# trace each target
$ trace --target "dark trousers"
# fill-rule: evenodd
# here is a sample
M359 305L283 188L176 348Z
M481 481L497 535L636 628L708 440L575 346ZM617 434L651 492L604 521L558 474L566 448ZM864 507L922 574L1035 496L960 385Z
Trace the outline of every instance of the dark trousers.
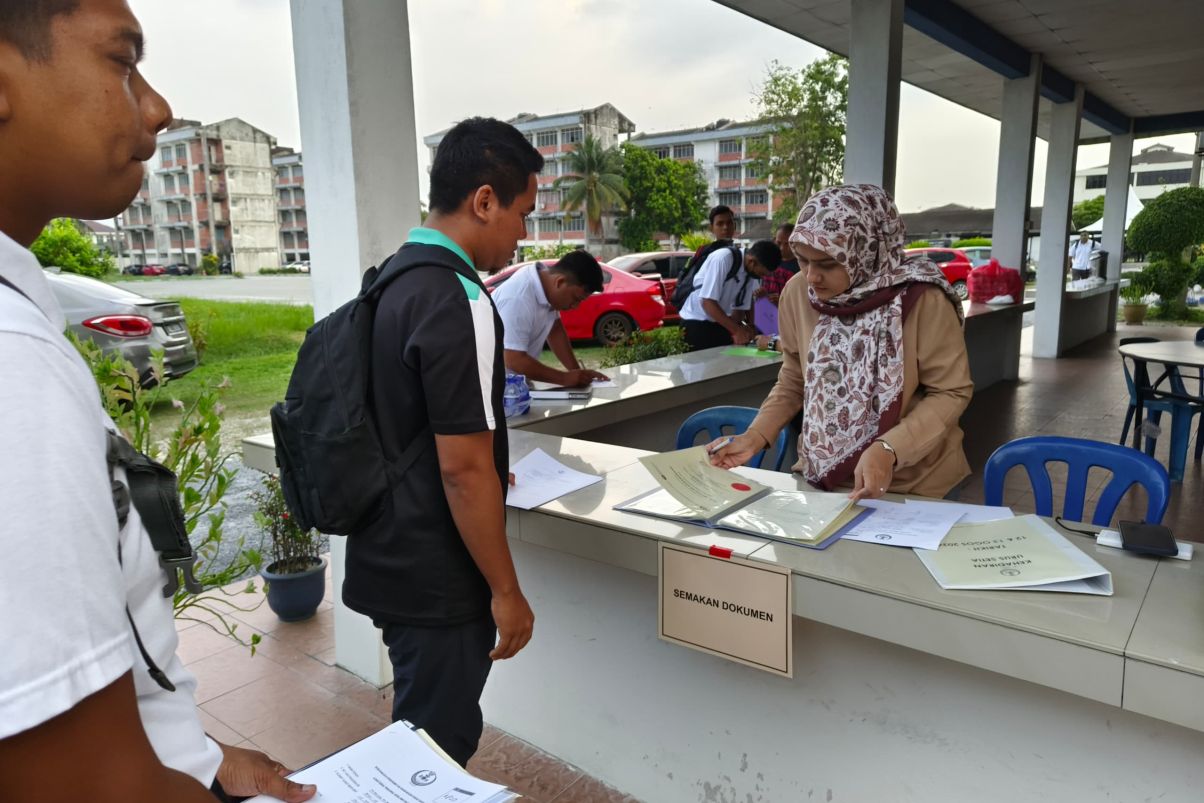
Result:
M734 343L731 334L721 325L712 321L683 320L684 338L692 351L720 346L729 346Z
M495 645L497 631L491 616L487 616L465 624L443 627L425 627L383 622L376 623L382 632L394 672L392 721L404 719L425 730L440 747L463 767L476 750L483 730L483 719L479 701L492 664L489 653Z

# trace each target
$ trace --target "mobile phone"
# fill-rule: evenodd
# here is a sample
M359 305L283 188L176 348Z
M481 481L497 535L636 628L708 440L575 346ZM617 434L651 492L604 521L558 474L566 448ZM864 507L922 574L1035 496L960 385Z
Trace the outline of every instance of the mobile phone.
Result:
M1174 556L1178 554L1178 546L1170 529L1162 525L1134 522L1121 520L1119 524L1119 531L1124 549L1140 554L1147 554L1163 556Z

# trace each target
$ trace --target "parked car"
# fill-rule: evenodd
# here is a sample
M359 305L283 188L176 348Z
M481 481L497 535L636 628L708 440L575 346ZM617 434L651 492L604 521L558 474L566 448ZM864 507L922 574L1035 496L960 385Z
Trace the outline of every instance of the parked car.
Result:
M979 267L988 263L992 256L992 250L991 246L973 246L960 249L971 262L973 267Z
M655 329L662 324L665 312L665 286L659 279L649 280L639 278L603 263L603 291L588 297L578 308L561 312L561 318L570 339L594 339L606 345L621 343L633 332ZM516 270L533 263L523 261L483 280L490 293L511 277ZM550 266L555 264L555 260L542 260L543 264Z
M679 278L694 252L682 251L632 253L612 259L607 262L610 266L642 278L653 279L659 277L665 287L665 314L664 319L667 323L680 321L680 312L670 303Z
M141 275L148 276L156 276L166 274L166 269L161 265L153 264L142 265Z
M911 259L922 257L927 257L937 264L959 298L965 300L968 296L967 278L972 268L976 266L968 255L965 250L949 248L935 248L908 249L905 253L905 259Z
M285 268L308 274L310 271L310 263L308 259L287 264Z
M186 263L175 263L166 267L166 273L172 275L191 275L195 272L193 267Z
M185 317L178 303L149 298L103 282L78 275L47 270L46 275L52 290L66 318L69 329L82 339L91 339L107 353L119 353L133 364L146 384L152 384L151 367L153 350L164 351L164 372L167 379L178 378L193 370L198 362L196 350L188 330Z

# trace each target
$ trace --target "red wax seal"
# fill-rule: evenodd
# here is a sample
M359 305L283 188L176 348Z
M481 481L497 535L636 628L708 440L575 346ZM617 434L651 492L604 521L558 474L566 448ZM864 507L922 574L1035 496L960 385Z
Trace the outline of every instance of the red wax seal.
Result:
M743 483L732 483L731 487L738 491L746 492L751 491L751 486Z

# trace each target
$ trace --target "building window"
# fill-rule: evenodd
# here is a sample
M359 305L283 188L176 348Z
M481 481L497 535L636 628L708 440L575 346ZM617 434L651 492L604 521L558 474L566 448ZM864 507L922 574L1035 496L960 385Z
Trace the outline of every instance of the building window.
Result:
M751 179L759 179L763 177L758 166L754 164L747 164L745 172L746 178Z
M561 197L561 192L556 190L543 190L538 192L537 202L541 205L555 204L559 204Z
M561 142L564 144L573 144L581 142L584 134L580 128L561 129Z
M673 158L693 158L694 154L694 146L691 142L690 144L678 145L673 146Z
M161 161L165 163L172 161L172 148L169 146L164 146L160 152Z
M175 155L176 161L181 163L186 162L187 154L187 148L181 144L175 147Z
M542 177L555 177L557 174L557 162L549 159L545 161L538 175Z
M298 164L292 167L292 176L294 180L303 178L303 169L302 165Z
M740 192L720 192L718 195L718 203L722 205L733 206L740 206Z
M741 168L738 166L724 166L718 168L718 177L720 181L733 180L739 180L741 175Z
M1183 169L1136 172L1136 186L1152 186L1176 184L1187 184L1190 180L1190 168Z
M537 133L536 142L537 147L555 146L557 143L557 131L554 130L550 131L542 131Z
M722 154L741 153L742 149L740 140L722 140L719 144L719 153Z
M764 151L768 144L768 137L766 136L751 137L747 141L747 150L751 156Z
M760 191L753 191L745 193L745 202L749 205L766 205L768 202L768 193L762 190Z
M558 217L552 217L540 219L539 223L540 233L551 232L557 232L561 231L561 219Z
M584 232L585 228L585 222L583 214L575 214L566 218L564 224L564 230L568 232Z
M1104 175L1091 175L1086 177L1086 189L1105 189L1107 177L1105 173Z

